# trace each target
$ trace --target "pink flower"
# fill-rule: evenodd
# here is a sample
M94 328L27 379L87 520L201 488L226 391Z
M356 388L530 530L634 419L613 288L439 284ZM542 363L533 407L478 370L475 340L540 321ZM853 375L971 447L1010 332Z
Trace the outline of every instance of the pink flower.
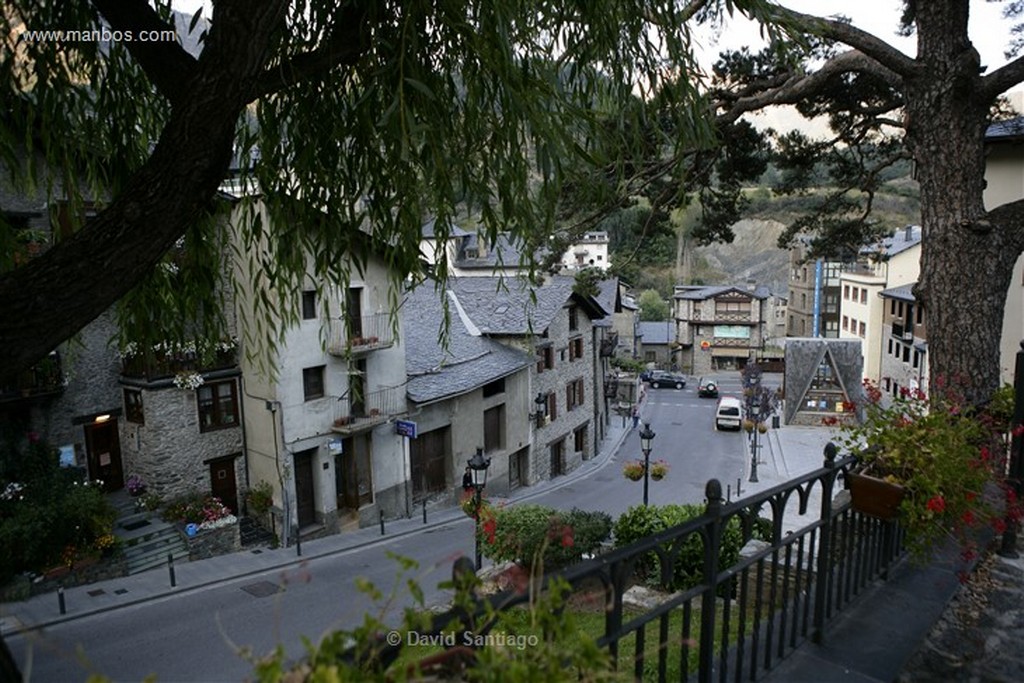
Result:
M927 509L933 512L941 514L945 509L945 499L940 495L936 495L927 502Z

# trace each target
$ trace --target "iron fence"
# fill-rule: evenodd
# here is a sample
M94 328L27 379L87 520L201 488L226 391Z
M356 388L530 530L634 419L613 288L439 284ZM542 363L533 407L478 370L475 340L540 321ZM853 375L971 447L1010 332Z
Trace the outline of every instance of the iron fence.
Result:
M393 327L393 322L389 313L380 313L354 318L338 318L330 320L328 346L328 351L334 355L346 355L352 353L359 353L392 346L394 342Z
M597 643L608 650L617 669L632 673L637 680L694 680L704 682L754 680L807 639L822 643L825 625L875 580L886 577L890 565L903 554L903 536L896 523L876 521L851 510L848 498L835 498L836 486L855 461L853 455L837 459L835 446L828 444L822 468L738 501L726 501L718 480L707 482L705 513L698 518L568 568L544 579L545 584L557 576L569 583L575 596L586 592L604 605L604 628ZM434 633L447 632L454 623L479 635L494 627L486 616L522 604L530 598L525 594L511 591L479 600L476 613L455 610L433 618ZM654 555L656 571L645 579L663 588L664 599L653 608L628 609L623 599L629 587L645 580L637 570ZM698 584L674 593L668 590L680 575L682 552L695 537L702 546L701 578ZM727 527L739 528L745 545L738 562L721 567L720 552ZM754 528L770 524L770 540L755 541Z
M335 411L333 425L334 431L345 432L362 430L385 421L391 417L405 412L404 387L390 387L367 393L359 399L346 395L338 399Z

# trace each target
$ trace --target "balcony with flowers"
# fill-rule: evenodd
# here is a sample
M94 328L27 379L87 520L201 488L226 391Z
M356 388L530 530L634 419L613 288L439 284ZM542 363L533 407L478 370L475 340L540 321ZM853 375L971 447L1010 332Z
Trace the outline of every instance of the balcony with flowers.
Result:
M235 368L238 364L237 341L233 339L227 339L214 342L206 341L195 341L182 343L172 342L159 342L147 350L135 343L130 343L123 348L120 353L122 361L122 377L149 382L199 375L210 372Z
M60 356L55 350L27 370L19 375L16 381L11 384L0 387L0 402L9 402L38 399L59 395L64 391L65 379Z
M332 431L343 434L352 434L370 429L386 421L391 417L400 414L404 411L404 387L390 387L381 390L370 392L361 397L346 395L338 399L332 426Z
M390 313L379 313L371 315L348 318L335 318L330 321L328 352L336 356L348 357L363 355L374 351L391 347L394 343L393 322Z

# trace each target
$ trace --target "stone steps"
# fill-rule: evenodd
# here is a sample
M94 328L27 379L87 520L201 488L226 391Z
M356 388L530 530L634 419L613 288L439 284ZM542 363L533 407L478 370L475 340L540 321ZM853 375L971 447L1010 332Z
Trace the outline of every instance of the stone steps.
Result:
M271 546L275 544L277 540L273 534L265 530L253 519L247 516L239 517L239 528L241 543L242 547L263 546Z
M129 575L162 566L166 566L168 555L172 555L175 561L188 561L189 553L186 543L176 528L170 525L165 524L149 534L133 539L134 543L123 548Z

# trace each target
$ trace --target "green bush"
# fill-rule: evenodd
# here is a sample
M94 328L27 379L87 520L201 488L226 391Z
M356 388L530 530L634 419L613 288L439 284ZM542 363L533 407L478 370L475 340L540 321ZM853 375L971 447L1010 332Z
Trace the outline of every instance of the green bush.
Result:
M702 505L673 505L659 506L634 506L616 520L614 527L615 548L622 547L646 537L684 523L702 515L705 509ZM686 538L675 562L675 579L670 588L682 590L698 585L703 579L704 544L701 536L695 533ZM723 531L718 565L723 568L734 565L739 560L739 552L744 544L740 520L734 517L730 519ZM640 577L654 583L661 584L660 565L656 554L652 551L636 563L636 571ZM759 519L754 526L752 534L755 539L770 540L771 526L770 520Z
M550 507L530 504L522 504L509 507L495 509L491 515L482 515L480 528L482 553L495 562L513 561L525 566L532 566L539 557L543 571L549 571L580 561L584 554L594 553L610 536L612 524L611 518L607 513L583 511L575 508L568 512L558 511Z
M100 538L109 538L116 513L104 495L99 482L85 482L77 470L60 467L58 451L41 440L33 433L19 434L8 428L0 445L0 547L13 550L0 555L0 582L5 582L21 571L40 572L63 563L70 564L85 557L99 555L101 548Z
M168 522L184 524L193 523L199 525L208 522L213 522L230 514L219 499L207 492L203 493L192 491L186 495L167 501L161 514L162 518Z
M265 514L273 504L273 493L271 484L266 481L260 481L250 488L246 495L246 499L249 512L258 516Z

